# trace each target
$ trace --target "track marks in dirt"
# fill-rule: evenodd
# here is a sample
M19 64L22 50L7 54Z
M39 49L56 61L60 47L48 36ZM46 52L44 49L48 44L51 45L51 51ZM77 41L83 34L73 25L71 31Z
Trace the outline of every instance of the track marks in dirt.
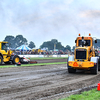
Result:
M98 82L99 81L100 73L97 74L99 75L93 75L86 73L82 72L78 72L74 74L69 74L67 71L66 65L64 64L62 65L58 65L42 66L26 67L20 68L22 69L16 68L13 69L13 68L9 70L8 68L6 69L5 70L5 74L4 71L0 75L3 75L0 85L0 97L1 99L10 100L12 99L17 100L35 100L40 99L47 100L48 98L48 96L50 100L53 100L55 97L52 96L54 95L68 92L69 91L74 90L85 87L92 85ZM12 76L3 76L6 75L7 75L8 74ZM10 79L6 80L5 79L9 78ZM2 80L4 79L5 81L3 82ZM51 99L50 97L51 95L52 97ZM14 70L16 69L17 71Z

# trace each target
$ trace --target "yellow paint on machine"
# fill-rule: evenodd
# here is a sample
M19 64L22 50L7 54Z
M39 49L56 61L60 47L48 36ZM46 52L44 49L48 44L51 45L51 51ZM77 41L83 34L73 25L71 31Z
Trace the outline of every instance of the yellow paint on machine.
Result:
M90 67L94 67L94 62L86 61L88 62L80 62L70 61L69 60L68 65L76 69L89 69Z

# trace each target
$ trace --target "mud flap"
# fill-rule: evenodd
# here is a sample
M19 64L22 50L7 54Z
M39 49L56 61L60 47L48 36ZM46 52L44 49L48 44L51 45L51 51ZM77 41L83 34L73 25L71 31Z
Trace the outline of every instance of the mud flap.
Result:
M67 68L72 68L72 67L68 65L69 60L70 61L74 61L74 57L75 56L72 55L68 56L67 63Z
M74 61L74 56L72 55L68 57L67 66L69 74L70 73L75 73L76 71L77 70L68 65L69 60L70 61Z

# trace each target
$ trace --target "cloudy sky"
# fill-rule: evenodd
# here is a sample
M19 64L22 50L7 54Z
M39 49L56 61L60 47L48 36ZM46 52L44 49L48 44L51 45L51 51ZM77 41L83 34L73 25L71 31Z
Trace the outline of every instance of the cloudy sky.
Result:
M33 41L35 44L37 48L44 42L46 41L50 41L52 39L56 39L60 42L61 42L63 46L70 45L71 47L75 45L75 40L79 33L84 36L88 36L89 32L94 37L100 38L100 0L0 0L0 32L1 36L0 37L0 41L4 40L5 37L9 35L13 35L14 36L18 35L22 35L29 41L27 42Z

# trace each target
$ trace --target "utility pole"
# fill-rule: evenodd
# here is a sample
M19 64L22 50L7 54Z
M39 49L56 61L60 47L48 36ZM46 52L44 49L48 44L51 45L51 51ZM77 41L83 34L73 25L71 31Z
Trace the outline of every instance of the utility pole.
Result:
M54 44L54 52L56 48L56 44Z

